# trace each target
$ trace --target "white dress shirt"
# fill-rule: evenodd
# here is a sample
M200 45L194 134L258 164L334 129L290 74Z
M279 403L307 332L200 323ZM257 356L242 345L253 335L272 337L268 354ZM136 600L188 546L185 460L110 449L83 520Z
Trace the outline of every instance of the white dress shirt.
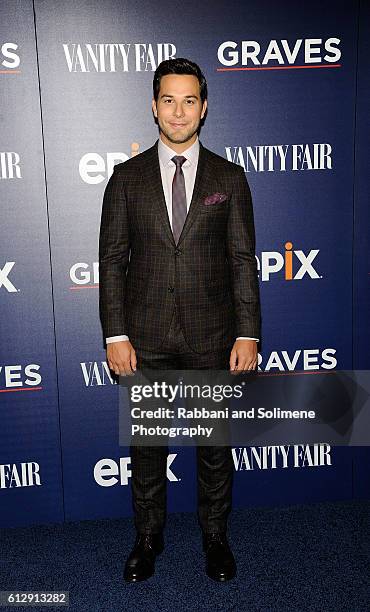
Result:
M167 146L159 137L158 146L158 152L161 177L168 215L171 227L172 229L172 184L176 168L176 164L172 161L172 157L179 154ZM187 149L180 154L187 159L182 165L185 183L187 210L188 212L190 205L194 187L199 155L199 138ZM129 340L128 335L121 335L106 338L107 343ZM236 339L252 339L258 341L256 338L242 337Z

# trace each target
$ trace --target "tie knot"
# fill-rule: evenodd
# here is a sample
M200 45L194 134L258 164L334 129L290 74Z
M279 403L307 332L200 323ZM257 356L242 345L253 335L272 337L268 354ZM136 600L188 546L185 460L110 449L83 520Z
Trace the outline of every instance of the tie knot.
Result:
M183 164L186 160L186 157L182 156L174 156L173 158L172 156L172 161L176 164L177 168L181 168Z

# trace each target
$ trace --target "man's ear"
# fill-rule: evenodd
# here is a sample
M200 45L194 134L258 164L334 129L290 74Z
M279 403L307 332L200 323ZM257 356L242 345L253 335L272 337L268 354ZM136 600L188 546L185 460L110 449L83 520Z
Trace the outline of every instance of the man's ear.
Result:
M157 107L155 99L153 97L152 102L152 111L154 115L155 118L157 118Z
M206 112L207 108L207 100L204 100L201 113L201 118L202 120Z

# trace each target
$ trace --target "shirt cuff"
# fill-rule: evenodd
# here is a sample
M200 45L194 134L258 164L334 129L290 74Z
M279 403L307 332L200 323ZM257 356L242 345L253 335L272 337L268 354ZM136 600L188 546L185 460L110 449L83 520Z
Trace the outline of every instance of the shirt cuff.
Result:
M129 339L127 335L117 335L119 336L115 336L106 338L106 342L107 344L115 342L124 341L128 341Z
M115 342L124 341L128 341L129 339L127 335L118 335L120 336L115 336L106 338L106 342L107 344ZM236 338L237 340L242 339L247 339L254 340L259 343L259 339L250 337L238 337Z

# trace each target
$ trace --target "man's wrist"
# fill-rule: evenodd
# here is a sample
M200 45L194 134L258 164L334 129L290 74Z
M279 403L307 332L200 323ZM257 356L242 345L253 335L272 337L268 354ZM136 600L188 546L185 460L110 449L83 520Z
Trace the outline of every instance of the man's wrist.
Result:
M114 342L127 341L129 340L129 337L126 335L116 335L118 336L114 336L108 337L106 339L106 343L109 344Z

